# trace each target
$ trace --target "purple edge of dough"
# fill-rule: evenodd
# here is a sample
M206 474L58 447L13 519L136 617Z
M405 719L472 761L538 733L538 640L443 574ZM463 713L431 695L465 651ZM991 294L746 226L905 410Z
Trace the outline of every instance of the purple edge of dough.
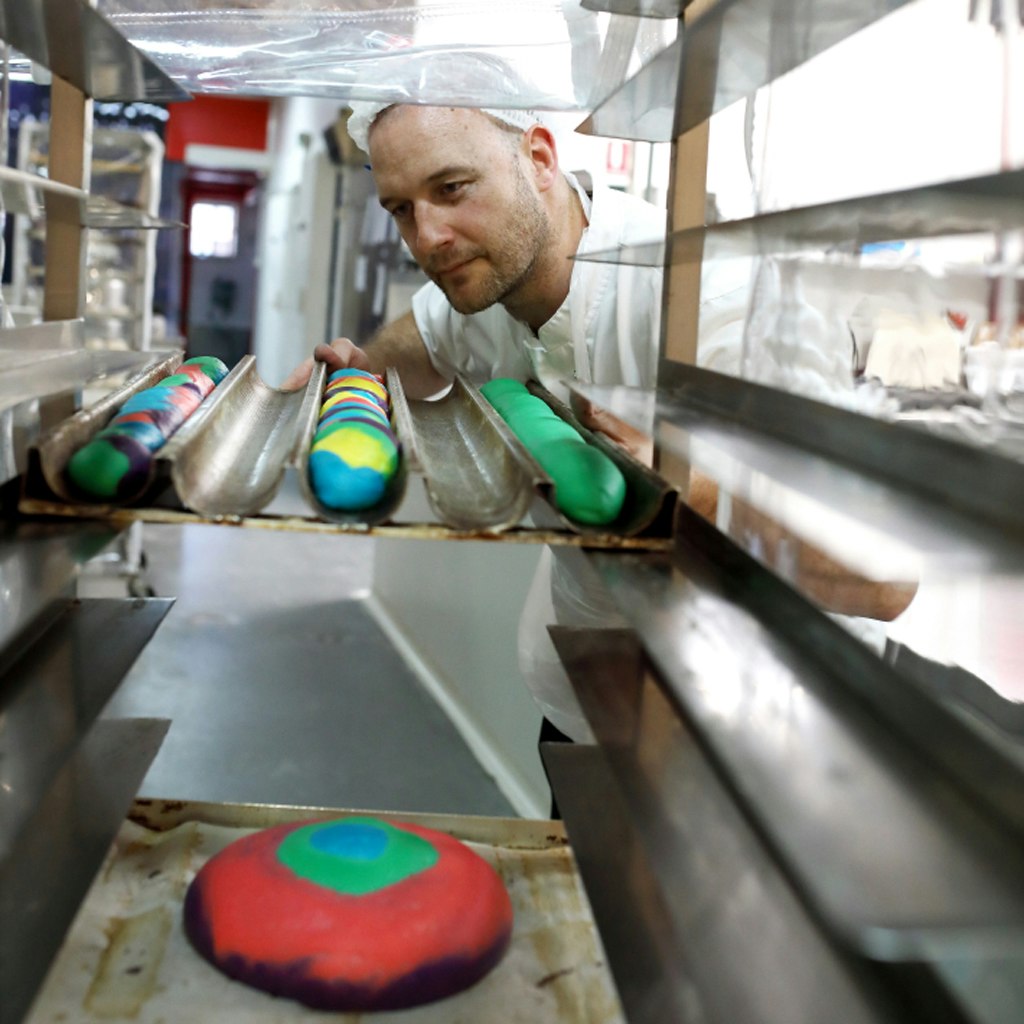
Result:
M415 969L388 985L378 988L339 981L331 983L301 977L309 958L296 960L286 968L273 968L253 962L237 953L218 961L214 953L211 929L202 905L201 887L193 883L187 890L184 905L185 934L197 952L225 974L233 979L276 996L290 998L316 1009L357 1012L404 1009L440 1000L467 989L485 976L501 961L511 941L511 929L502 932L482 956L472 958L453 956L444 957Z

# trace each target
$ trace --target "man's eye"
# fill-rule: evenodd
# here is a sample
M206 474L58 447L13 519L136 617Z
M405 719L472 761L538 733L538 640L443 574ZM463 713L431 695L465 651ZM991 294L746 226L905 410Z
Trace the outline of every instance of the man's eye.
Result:
M410 210L410 205L407 203L402 203L391 206L388 211L394 219L402 219L407 216Z
M461 181L456 182L448 182L441 186L441 193L447 198L452 198L460 194L465 187L466 183Z

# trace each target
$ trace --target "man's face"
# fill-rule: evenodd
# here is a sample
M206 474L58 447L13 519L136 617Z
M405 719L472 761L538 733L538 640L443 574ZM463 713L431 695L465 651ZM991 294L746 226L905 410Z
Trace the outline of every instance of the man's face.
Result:
M515 139L477 110L453 108L398 106L388 110L377 119L370 134L371 163L381 202L392 216L417 263L444 292L454 308L461 313L478 312L528 287L538 257L550 235L549 219L538 193L528 177L530 166Z

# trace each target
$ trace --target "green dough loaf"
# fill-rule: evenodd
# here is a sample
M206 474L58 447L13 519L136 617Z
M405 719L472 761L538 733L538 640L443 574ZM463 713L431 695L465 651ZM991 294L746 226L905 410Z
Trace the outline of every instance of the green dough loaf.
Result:
M568 518L581 523L599 525L610 523L620 514L626 495L626 482L620 470L604 452L587 442L573 427L560 417L540 398L530 393L523 383L506 378L499 378L482 386L480 390L552 480L555 488L554 503Z

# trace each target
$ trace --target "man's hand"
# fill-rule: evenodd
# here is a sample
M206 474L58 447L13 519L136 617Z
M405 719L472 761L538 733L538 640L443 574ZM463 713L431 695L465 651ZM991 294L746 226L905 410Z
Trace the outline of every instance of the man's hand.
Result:
M282 390L292 391L304 388L309 380L316 360L325 363L329 372L344 368L354 368L373 372L370 360L364 351L347 338L337 338L330 345L324 344L317 345L311 358L306 359L295 368L281 386Z
M653 463L653 439L639 430L622 421L608 411L577 395L573 395L571 406L573 411L583 426L603 434L643 464L650 467Z

